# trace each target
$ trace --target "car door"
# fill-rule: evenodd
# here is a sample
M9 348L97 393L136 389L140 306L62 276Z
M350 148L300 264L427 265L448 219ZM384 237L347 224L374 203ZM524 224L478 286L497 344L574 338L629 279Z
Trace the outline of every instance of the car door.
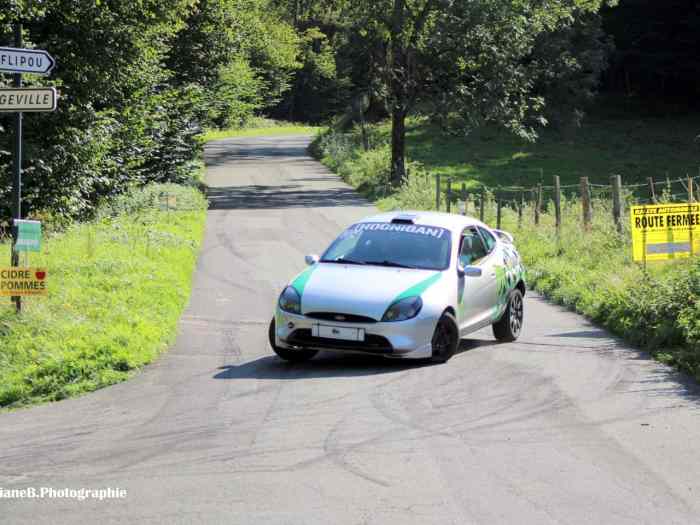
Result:
M496 238L491 232L480 226L476 228L484 242L488 255L483 259L482 264L483 274L488 276L488 291L484 296L485 303L482 306L484 310L484 314L482 319L482 325L490 324L498 319L493 318L499 301L498 292L498 272L504 270L503 254L501 252L501 247Z
M488 319L496 299L495 270L493 262L493 247L489 250L483 238L475 226L463 230L460 240L459 261L462 266L473 266L481 269L481 276L463 276L458 281L458 296L459 306L458 319L460 330L463 334L473 331L489 323Z

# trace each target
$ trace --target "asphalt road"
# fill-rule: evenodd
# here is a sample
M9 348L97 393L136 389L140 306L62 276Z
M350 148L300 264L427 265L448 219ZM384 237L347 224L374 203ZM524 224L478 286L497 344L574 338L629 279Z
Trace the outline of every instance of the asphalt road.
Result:
M272 356L267 344L267 327L277 295L285 281L304 267L303 255L318 252L343 228L374 209L305 154L305 137L226 140L207 148L208 180L212 188L205 242L196 274L191 304L182 319L178 341L167 354L132 380L77 399L0 415L0 487L5 490L29 487L127 489L125 500L0 499L0 523L77 523L378 524L482 524L513 523L700 524L700 419L698 390L669 370L619 342L579 317L529 294L524 335L516 344L495 344L489 331L479 332L446 366L414 365L353 356L322 355L308 364L286 364Z

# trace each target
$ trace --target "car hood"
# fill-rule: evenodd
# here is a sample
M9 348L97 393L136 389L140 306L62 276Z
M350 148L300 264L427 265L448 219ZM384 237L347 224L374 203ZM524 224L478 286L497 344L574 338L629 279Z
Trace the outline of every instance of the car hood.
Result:
M316 312L350 314L370 317L377 320L381 319L389 305L401 295L418 295L439 279L442 272L431 270L400 269L384 267L318 263L301 274L292 284L301 295L302 314Z

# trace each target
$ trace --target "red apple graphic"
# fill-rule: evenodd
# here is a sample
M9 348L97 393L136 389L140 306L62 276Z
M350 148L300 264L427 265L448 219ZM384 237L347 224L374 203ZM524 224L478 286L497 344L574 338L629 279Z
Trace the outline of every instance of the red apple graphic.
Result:
M36 271L35 275L38 280L44 280L46 276L46 272L42 270L40 271Z

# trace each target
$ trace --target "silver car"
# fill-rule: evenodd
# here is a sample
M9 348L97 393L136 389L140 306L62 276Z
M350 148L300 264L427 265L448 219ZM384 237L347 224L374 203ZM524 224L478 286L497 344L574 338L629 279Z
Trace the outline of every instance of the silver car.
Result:
M429 358L436 362L445 362L456 352L461 337L491 324L495 337L502 341L514 341L520 334L523 324L524 268L511 236L505 232L492 229L474 218L434 212L392 212L371 217L349 227L330 246L322 256L306 256L308 268L291 281L280 295L269 329L270 344L276 353L285 360L300 361L311 359L319 350L368 353L394 358Z

